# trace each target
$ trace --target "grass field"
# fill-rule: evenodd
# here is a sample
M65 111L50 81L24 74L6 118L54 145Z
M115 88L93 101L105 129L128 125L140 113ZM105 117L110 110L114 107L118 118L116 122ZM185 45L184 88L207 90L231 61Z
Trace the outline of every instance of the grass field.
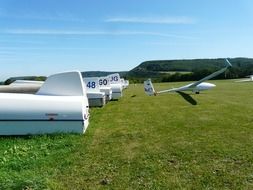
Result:
M155 97L145 96L142 85L131 85L124 93L124 97L118 101L111 102L102 109L92 109L89 128L84 135L58 135L19 137L0 137L0 189L144 189L253 189L253 83L235 83L231 81L212 81L218 86L212 90L204 92L198 95L192 94L192 98L196 99L197 105L191 104L177 94L165 94ZM156 89L165 89L172 86L176 87L186 83L155 84Z

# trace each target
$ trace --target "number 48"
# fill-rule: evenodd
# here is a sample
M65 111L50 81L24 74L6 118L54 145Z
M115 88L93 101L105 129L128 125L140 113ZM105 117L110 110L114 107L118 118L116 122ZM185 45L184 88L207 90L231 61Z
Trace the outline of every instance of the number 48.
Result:
M86 86L89 88L96 88L96 83L94 82L88 82Z

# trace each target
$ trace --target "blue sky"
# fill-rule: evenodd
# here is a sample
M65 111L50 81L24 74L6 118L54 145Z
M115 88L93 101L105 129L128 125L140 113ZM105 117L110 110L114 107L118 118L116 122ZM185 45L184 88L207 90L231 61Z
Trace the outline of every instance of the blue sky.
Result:
M0 0L0 58L1 70L0 81L10 76L31 75L47 75L58 72L77 69L83 71L97 70L114 71L129 70L146 60L163 59L213 58L222 57L253 57L253 1L249 0L232 1L228 0L71 0Z

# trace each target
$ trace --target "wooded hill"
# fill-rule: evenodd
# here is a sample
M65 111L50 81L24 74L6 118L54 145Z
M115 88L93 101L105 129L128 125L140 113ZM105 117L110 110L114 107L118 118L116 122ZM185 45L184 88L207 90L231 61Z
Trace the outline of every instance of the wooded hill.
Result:
M142 63L133 69L129 71L124 71L118 72L120 76L125 78L135 83L142 82L148 78L152 78L154 82L161 82L184 81L191 81L198 80L216 71L225 66L225 58L220 58L218 59L199 59L177 60L160 60L146 61ZM242 78L249 75L253 74L253 58L234 58L229 60L234 67L231 68L223 74L220 75L213 79L223 79ZM82 75L86 77L96 77L105 76L117 72L95 71L90 71L86 72L82 72ZM47 78L45 77L27 76L25 77L14 77L10 78L3 83L5 84L9 84L15 80L19 79L32 80L44 80Z
M131 70L126 74L126 78L127 78L135 82L141 82L147 78L152 78L155 82L160 82L183 81L198 80L216 71L225 66L225 58L220 58L218 59L202 59L180 60L161 60L147 61L142 63L138 66ZM231 68L223 74L219 75L214 79L225 79L238 78L242 78L248 75L253 74L253 59L247 58L234 58L229 60L234 67Z
M119 73L120 75L120 76L124 77L122 76L126 76L127 72L128 71L122 71L116 72L118 71L113 72L103 71L89 71L85 72L82 72L82 76L85 77L100 77L109 75L115 73Z

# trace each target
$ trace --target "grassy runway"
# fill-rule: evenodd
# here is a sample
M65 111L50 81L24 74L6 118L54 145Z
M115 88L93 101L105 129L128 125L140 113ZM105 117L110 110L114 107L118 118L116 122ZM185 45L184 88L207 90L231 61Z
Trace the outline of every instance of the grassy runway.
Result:
M191 97L196 101L196 105L192 105L178 94L163 94L156 97L149 97L144 94L143 85L131 85L124 93L124 97L118 101L111 102L102 109L92 109L89 127L84 135L48 135L32 137L0 137L0 189L134 189L253 189L253 83L237 83L229 81L214 81L217 87L209 91L204 92L198 95L192 94ZM187 83L164 83L162 84L154 84L157 90L180 86Z

